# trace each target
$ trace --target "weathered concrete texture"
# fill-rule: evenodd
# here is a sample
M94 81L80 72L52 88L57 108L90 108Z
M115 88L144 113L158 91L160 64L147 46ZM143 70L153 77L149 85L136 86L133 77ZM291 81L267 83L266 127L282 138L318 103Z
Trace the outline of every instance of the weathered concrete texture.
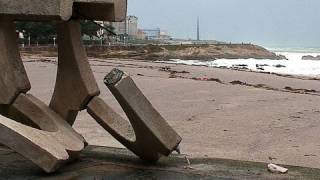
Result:
M21 1L21 0L16 1L10 0L0 0L0 15L5 15L14 19L15 20L61 20L66 21L70 19L74 13L80 15L81 18L85 18L95 20L122 21L125 19L127 10L127 0L25 0Z
M7 116L18 121L25 122L32 121L26 124L32 124L36 127L33 128L10 119L0 116L0 143L4 144L33 162L47 172L52 172L68 161L77 157L80 151L84 149L84 139L72 129L70 125L50 109L43 103L31 95L20 94L7 113Z
M159 113L152 105L138 88L134 82L129 76L125 77L121 71L114 69L106 78L107 85L123 109L132 125L131 129L129 122L125 120L105 103L102 99L96 97L88 104L88 111L98 122L104 128L126 147L143 159L149 161L157 161L162 155L167 156L174 150L175 150L181 141L181 137L173 130ZM134 132L135 133L121 133L124 132L132 132L132 127ZM122 124L120 126L116 124Z
M71 18L73 9L73 0L22 0L24 1L18 0L0 0L0 15L8 15L17 20L68 20Z
M0 179L76 179L91 180L108 179L167 179L165 180L190 179L269 179L267 180L276 179L282 180L289 179L302 179L306 180L317 179L320 177L320 170L316 169L299 167L285 166L290 169L288 174L272 174L267 171L267 164L261 163L237 161L222 159L208 159L190 158L191 168L189 168L186 159L182 156L173 156L167 159L161 160L159 164L155 165L146 164L142 162L125 149L115 149L103 147L88 147L82 152L80 160L66 166L54 174L50 175L43 174L38 168L17 154L1 146L0 151Z
M81 39L80 25L79 21L69 20L76 11L81 18L86 18L88 12L88 18L96 20L105 18L104 20L113 20L118 18L120 20L118 16L126 14L126 9L121 9L116 2L122 2L121 7L126 5L126 1L85 1L77 2L79 9L73 9L74 0L26 0L22 1L0 0L0 89L0 114L4 115L0 117L0 142L33 162L47 172L54 172L63 164L77 157L79 153L86 145L83 137L73 130L71 126L75 121L78 111L83 110L92 98L100 94L100 92L90 67ZM17 37L13 21L16 20L51 20L68 21L58 23L59 60L57 77L55 89L50 105L51 109L45 104L31 95L25 95L31 88L26 72L22 63L18 49ZM122 12L120 14L116 14L115 9Z
M75 11L80 13L80 15L84 16L84 18L99 20L117 21L121 21L125 20L127 13L127 0L75 0Z
M18 96L19 93L24 93L28 91L31 87L18 50L17 37L15 31L15 27L13 21L1 17L0 20L0 85L1 89L0 98L0 105L8 105L12 103L14 99Z
M79 21L71 20L71 21L59 23L57 26L58 32L59 55L58 59L58 68L55 88L53 96L50 105L50 107L64 118L71 125L73 124L79 111L85 109L87 104L94 96L99 95L100 92L95 80L94 76L91 70L84 47L82 43L81 38L80 26Z

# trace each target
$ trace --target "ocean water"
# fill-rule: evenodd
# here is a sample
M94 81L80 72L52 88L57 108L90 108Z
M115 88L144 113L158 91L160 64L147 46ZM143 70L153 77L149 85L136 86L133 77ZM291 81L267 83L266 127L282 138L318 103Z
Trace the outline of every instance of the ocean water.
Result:
M309 55L315 56L320 55L320 49L312 49L269 49L277 54L286 56L288 60L280 60L258 59L221 59L209 61L193 60L189 60L173 59L168 62L174 64L196 65L201 66L218 67L235 68L242 69L240 68L248 69L253 71L262 72L268 72L287 75L297 75L302 76L315 77L320 78L320 60L316 61L317 60L302 60L302 56Z

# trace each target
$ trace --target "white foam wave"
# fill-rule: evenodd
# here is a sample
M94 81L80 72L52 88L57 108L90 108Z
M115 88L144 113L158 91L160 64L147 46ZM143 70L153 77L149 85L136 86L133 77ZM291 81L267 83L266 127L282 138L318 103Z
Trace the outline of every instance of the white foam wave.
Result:
M302 56L309 55L315 56L320 55L320 53L300 52L275 52L278 54L286 56L289 60L280 60L258 59L221 59L209 61L194 60L190 60L172 59L169 63L177 64L194 65L200 66L219 67L225 67L229 68L240 67L244 67L254 71L259 71L277 73L281 74L298 75L308 76L315 77L320 77L320 61L308 60L302 60Z

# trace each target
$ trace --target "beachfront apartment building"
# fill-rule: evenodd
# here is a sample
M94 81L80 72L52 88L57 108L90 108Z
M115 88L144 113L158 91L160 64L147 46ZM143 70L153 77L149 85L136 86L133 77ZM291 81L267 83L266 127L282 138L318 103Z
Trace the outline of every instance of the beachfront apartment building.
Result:
M126 20L122 22L105 22L106 24L111 25L114 27L114 31L117 35L121 36L125 36L127 35L132 38L136 38L138 35L138 18L135 16L127 16Z

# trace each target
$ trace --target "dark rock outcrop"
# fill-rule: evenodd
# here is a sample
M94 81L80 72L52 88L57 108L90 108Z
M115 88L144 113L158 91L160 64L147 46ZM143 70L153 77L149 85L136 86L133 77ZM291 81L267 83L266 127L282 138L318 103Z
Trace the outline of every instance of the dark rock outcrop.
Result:
M278 65L274 65L273 67L280 68L285 68L286 66L285 65L277 64Z
M320 55L316 56L308 55L304 56L303 55L302 60L320 60Z

